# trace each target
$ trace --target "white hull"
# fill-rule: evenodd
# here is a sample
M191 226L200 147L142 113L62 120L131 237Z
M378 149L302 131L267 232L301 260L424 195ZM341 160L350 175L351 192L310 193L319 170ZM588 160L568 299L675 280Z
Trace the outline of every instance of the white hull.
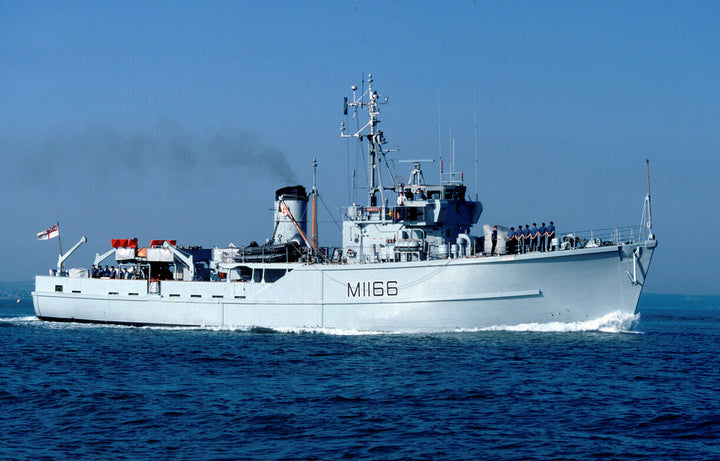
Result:
M650 239L646 243L517 255L371 264L297 264L292 271L274 283L178 281L161 281L160 294L149 294L147 280L114 280L45 276L37 276L33 298L36 316L46 320L145 325L256 327L302 329L342 329L364 331L409 332L447 331L529 323L574 322L596 319L615 311L634 315L656 242ZM639 257L632 257L638 247Z

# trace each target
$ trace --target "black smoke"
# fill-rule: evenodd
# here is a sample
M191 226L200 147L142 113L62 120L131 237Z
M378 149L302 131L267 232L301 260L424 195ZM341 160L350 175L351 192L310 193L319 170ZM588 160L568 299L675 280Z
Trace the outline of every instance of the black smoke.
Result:
M181 174L186 173L227 176L228 174L257 176L266 175L281 184L293 184L297 180L283 152L268 144L251 132L225 127L209 133L196 133L174 122L159 122L149 127L141 129L120 128L97 124L76 130L55 130L32 136L13 135L0 137L0 148L6 158L14 157L20 162L12 162L24 166L21 173L35 182L47 183L61 181L66 182L69 177L77 177L93 182L94 177L104 181L121 178L127 180L133 178L141 180L164 171L170 174Z

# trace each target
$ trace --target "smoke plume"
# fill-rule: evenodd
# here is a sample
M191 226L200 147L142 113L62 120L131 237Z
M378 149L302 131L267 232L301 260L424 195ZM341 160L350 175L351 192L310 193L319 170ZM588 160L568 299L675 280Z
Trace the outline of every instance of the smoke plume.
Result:
M265 174L279 179L284 184L296 183L293 171L281 150L266 144L253 133L224 127L211 134L194 133L173 122L163 122L146 129L128 130L99 125L93 125L77 131L57 131L32 138L3 136L0 140L0 149L6 156L21 159L26 166L25 173L40 182L55 181L59 176L76 175L98 176L106 179L127 173L132 173L128 177L143 177L151 172L168 170L172 173L207 172L240 173L247 169L249 175Z

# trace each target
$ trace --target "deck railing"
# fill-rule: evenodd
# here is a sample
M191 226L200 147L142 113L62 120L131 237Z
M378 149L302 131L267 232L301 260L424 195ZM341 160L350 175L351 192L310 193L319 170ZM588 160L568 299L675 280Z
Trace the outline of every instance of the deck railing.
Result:
M625 227L619 227L570 232L558 234L560 249L565 249L582 248L614 245L638 243L642 241L647 237L643 234L641 226L627 226Z

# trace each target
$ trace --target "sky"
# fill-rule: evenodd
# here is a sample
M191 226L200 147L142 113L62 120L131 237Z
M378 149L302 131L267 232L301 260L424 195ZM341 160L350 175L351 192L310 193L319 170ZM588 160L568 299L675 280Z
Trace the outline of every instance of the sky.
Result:
M322 199L320 244L339 245L342 206L367 201L365 192L348 187L356 165L358 182L365 178L358 142L340 138L340 122L356 127L357 120L342 115L342 97L351 97L351 85L363 88L372 72L374 89L389 102L381 107L381 125L389 144L395 173L407 178L410 166L398 160L451 158L454 144L455 170L462 171L471 198L477 193L485 208L478 224L513 225L553 220L560 233L639 224L647 190L646 159L650 160L653 229L659 242L644 290L657 293L719 294L720 204L720 3L656 1L556 2L448 1L176 2L0 1L0 237L0 281L25 281L57 265L58 240L36 241L36 234L58 221L64 251L85 235L89 241L67 260L68 267L89 267L95 254L110 250L110 238L177 239L179 244L209 247L262 242L271 236L274 190L291 184L312 185L312 158L318 159L317 182ZM440 163L424 165L426 181L438 183Z

